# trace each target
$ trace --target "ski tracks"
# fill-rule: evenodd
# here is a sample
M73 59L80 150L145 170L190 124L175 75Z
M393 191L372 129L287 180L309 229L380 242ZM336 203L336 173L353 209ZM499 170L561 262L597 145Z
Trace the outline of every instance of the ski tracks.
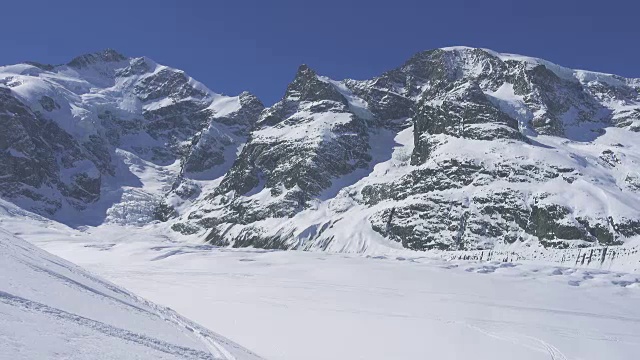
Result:
M197 337L207 348L213 357L213 359L228 360L236 360L237 358L231 351L242 354L243 358L247 357L258 360L262 358L246 349L243 348L229 340L183 317L170 308L159 306L135 294L129 294L129 296L146 306L154 310L161 319L174 324Z
M119 338L128 342L133 343L183 359L205 360L233 360L233 357L215 357L209 353L186 347L173 344L154 338L139 334L120 328L74 314L40 303L4 292L0 290L0 302L26 311L35 312L56 318L60 320L73 323L77 325L82 326L111 337Z
M496 332L485 329L469 323L465 324L472 329L482 333L490 337L500 340L523 346L524 347L536 351L543 352L549 355L549 360L569 360L558 348L542 339L533 336L521 334L513 332L509 333L503 332Z

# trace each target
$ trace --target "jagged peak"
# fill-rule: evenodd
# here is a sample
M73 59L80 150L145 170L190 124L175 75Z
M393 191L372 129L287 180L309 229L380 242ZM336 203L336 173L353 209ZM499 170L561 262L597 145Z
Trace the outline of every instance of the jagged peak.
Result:
M330 84L319 77L315 71L305 64L301 64L298 69L295 78L288 86L284 98L286 99L298 101L308 101L331 100L341 102L346 104L346 99Z
M238 95L241 98L258 98L257 96L249 91L246 91L246 90L242 92Z
M261 105L263 108L264 106L261 100L254 94L248 91L244 91L238 95L239 99L242 104L249 103L255 103Z
M501 60L499 56L500 54L491 50L485 49L462 46L455 46L453 47L448 47L425 50L417 53L412 56L405 62L401 68L411 68L417 66L428 66L428 64L437 63L441 63L447 67L454 67L462 65L464 63L470 63L487 60Z
M136 74L138 75L154 71L159 65L153 60L143 56L144 57L139 57L130 59L129 66L119 70L116 73L117 76L128 76Z
M465 46L450 46L423 51L413 56L418 57L435 53L454 52L452 53L465 54L474 53L479 54L484 53L503 62L514 61L523 63L533 68L542 65L559 77L566 80L583 82L596 81L606 83L613 86L626 85L632 86L640 82L637 78L626 78L615 74L569 68L541 58L518 54L497 52L491 49Z
M298 68L292 84L295 83L304 82L315 81L318 77L317 73L307 65L305 64L301 64Z
M309 73L316 74L314 70L309 67L308 65L303 63L303 64L300 65L297 70L297 74L305 73Z
M108 48L107 49L92 53L85 54L77 57L71 60L67 65L72 67L81 68L93 64L100 62L118 62L127 60L128 58L115 50Z
M508 53L502 53L486 48L463 46L451 46L421 51L412 56L400 67L387 73L393 76L397 71L404 72L415 72L418 76L426 77L438 72L448 73L452 76L461 72L476 74L484 73L486 69L483 67L493 68L497 65L512 63L520 63L531 69L542 66L549 70L561 79L576 82L586 82L593 79L613 85L635 84L635 80L609 74L568 68L540 58ZM489 62L493 65L488 66Z

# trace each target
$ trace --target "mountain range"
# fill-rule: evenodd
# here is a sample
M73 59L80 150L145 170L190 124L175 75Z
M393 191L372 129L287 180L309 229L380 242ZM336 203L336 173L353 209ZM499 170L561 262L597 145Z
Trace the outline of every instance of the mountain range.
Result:
M446 250L474 250L516 246L559 248L618 245L640 234L640 79L566 68L541 59L466 47L450 47L419 52L399 67L367 80L333 80L302 64L278 103L268 107L248 91L233 97L216 93L179 70L161 65L145 57L131 58L110 50L80 56L61 66L28 62L0 68L0 197L27 210L74 227L115 223L133 227L162 222L171 235L221 246L361 252L379 249Z

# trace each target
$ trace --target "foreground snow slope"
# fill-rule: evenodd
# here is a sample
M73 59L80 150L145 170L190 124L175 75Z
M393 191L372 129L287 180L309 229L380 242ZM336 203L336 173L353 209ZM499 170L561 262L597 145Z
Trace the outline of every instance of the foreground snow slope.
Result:
M550 264L449 261L423 257L424 253L406 251L393 256L364 257L353 255L311 252L226 249L205 245L174 242L157 230L108 226L78 232L52 223L47 229L25 221L5 219L3 224L51 252L80 264L152 300L175 309L272 359L471 359L570 360L634 359L640 351L640 282L638 275L595 269L562 267Z
M158 306L134 295L119 287L98 278L72 264L35 247L0 228L0 359L259 359L256 355L182 317L170 309Z

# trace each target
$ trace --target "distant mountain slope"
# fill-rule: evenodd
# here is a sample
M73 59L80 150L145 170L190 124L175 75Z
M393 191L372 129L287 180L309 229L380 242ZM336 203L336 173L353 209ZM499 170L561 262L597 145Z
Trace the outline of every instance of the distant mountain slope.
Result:
M246 92L234 98L215 94L180 71L156 64L147 58L127 58L111 50L82 56L61 67L31 63L0 67L0 120L8 131L0 131L0 195L24 207L72 225L96 225L106 222L140 225L166 220L176 234L223 246L246 246L362 252L375 247L391 248L462 250L484 249L519 244L561 248L622 244L640 233L640 79L565 68L541 59L465 47L453 47L419 52L401 66L372 79L336 81L319 75L307 66L301 66L280 101L265 110L259 100Z
M2 351L0 357L8 359L206 359L260 359L256 355L182 317L170 309L161 307L137 297L127 291L87 273L79 267L43 251L0 229L0 347Z

